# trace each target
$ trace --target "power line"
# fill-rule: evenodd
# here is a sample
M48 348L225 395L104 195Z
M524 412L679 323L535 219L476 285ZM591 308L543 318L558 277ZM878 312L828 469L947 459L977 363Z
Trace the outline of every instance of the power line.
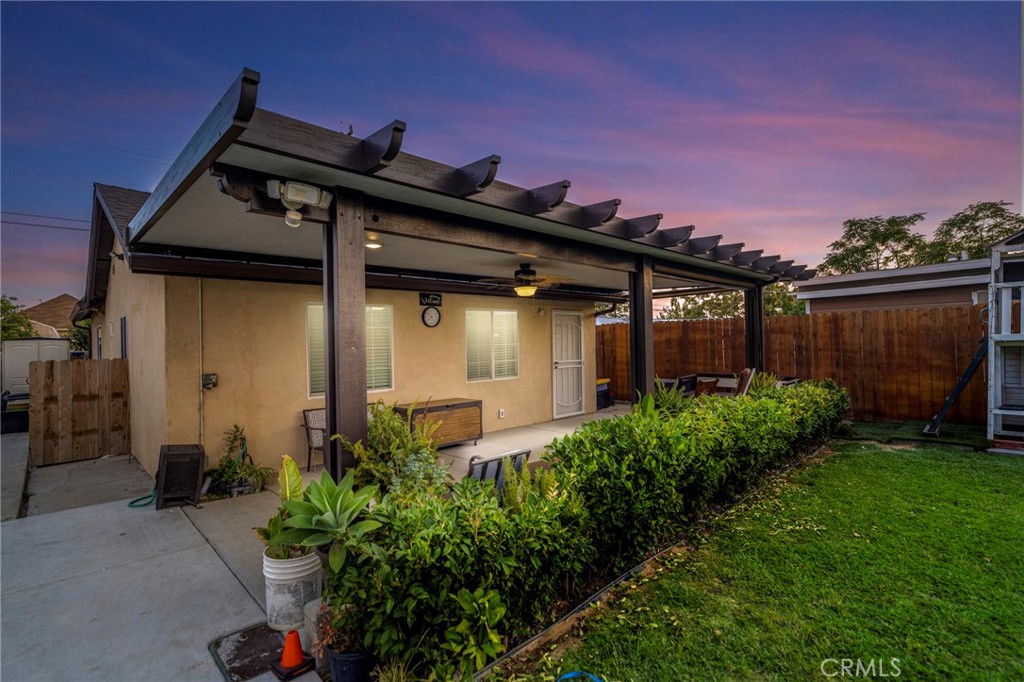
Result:
M66 226L48 225L44 224L15 221L9 221L3 220L1 224L6 225L29 226L62 230L88 232L91 228L82 228Z
M83 219L76 219L45 215L28 213L24 213L9 211L0 211L2 213L12 215L24 216L37 218L58 220L76 222L89 223L90 221Z

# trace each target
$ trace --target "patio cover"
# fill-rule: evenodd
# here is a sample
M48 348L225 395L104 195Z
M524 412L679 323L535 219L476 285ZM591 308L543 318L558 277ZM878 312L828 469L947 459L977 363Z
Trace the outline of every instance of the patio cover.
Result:
M116 236L131 270L139 273L323 284L325 301L328 428L356 440L365 436L363 309L366 287L514 296L511 285L493 281L510 275L520 262L530 262L538 272L559 277L564 284L537 292L539 298L630 303L633 386L641 394L653 390L653 299L660 291L677 294L734 289L745 291L749 366L763 367L761 289L774 281L809 279L815 271L742 244L723 244L721 235L695 236L693 226L661 227L662 214L620 218L618 198L583 206L566 201L571 182L562 179L528 189L496 180L501 158L495 154L457 167L401 152L407 124L396 119L363 139L255 107L260 75L246 68L224 95L151 194L97 185L88 289L75 314L80 320L104 304L109 246ZM268 180L305 182L332 194L331 207L303 206L303 224L296 230L283 225L284 206L266 192ZM327 460L337 476L341 453L332 452ZM367 238L385 248L366 250Z

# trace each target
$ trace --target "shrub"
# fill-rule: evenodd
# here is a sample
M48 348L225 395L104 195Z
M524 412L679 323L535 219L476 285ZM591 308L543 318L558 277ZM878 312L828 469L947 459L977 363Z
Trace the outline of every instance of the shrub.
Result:
M576 432L554 442L547 454L560 481L571 476L576 482L579 496L594 522L591 528L595 553L606 559L611 570L626 568L679 534L689 516L702 510L709 501L742 491L757 481L764 471L795 451L829 435L837 427L849 403L845 391L832 384L809 382L797 386L766 390L757 398L742 396L735 398L703 397L680 405L668 400L660 410L655 397L647 396L626 416L587 423Z
M413 410L403 417L392 406L379 401L371 407L366 442L352 443L340 435L333 436L353 452L358 465L354 469L356 483L361 486L375 484L382 495L390 492L399 495L408 495L415 489L423 489L442 495L448 484L447 466L439 463L433 436L439 426L438 422L414 421L411 417Z
M687 410L693 406L694 401L684 394L684 391L674 385L670 386L663 385L656 377L654 399L655 406L661 411L668 414L677 414Z

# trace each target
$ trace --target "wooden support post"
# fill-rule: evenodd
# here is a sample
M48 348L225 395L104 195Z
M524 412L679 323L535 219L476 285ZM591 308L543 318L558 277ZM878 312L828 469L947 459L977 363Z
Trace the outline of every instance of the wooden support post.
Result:
M637 269L629 275L630 332L630 350L631 398L635 403L640 397L654 392L654 356L653 305L653 262L650 256L637 256Z
M758 284L755 288L744 290L746 366L759 372L764 371L765 364L764 347L764 319L763 284Z
M365 441L367 433L365 326L365 252L362 196L349 193L341 188L335 188L329 221L323 228L324 255L323 280L325 327L325 345L324 352L325 374L326 437L339 433L352 442ZM354 456L336 440L325 440L324 454L325 466L335 480L340 480L346 471L355 465Z

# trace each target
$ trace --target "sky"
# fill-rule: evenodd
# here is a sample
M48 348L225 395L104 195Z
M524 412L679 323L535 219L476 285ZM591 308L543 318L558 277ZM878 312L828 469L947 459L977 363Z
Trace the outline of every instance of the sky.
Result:
M821 261L849 218L927 213L917 229L930 235L943 219L977 201L1021 201L1021 2L886 2L430 3L46 3L4 2L0 9L0 289L28 306L65 292L81 297L85 283L93 181L150 191L243 67L262 73L258 106L362 137L396 118L408 123L402 150L458 167L492 153L502 156L498 179L530 188L569 178L568 200L581 205L620 197L622 218L663 212L662 227L695 224L695 235L713 234L813 266Z

